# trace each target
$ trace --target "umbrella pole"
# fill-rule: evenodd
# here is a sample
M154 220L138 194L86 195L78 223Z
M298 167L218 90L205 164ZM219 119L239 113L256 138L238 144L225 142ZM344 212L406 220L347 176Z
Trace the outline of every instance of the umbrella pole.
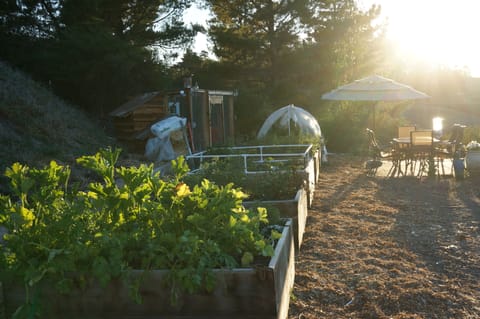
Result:
M375 114L376 103L374 103L373 106L373 113L372 117L373 121L373 130L375 133L376 129Z

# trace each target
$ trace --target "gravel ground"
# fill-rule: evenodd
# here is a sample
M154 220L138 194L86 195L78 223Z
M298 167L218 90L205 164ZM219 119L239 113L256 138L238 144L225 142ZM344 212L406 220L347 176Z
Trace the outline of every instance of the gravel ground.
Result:
M310 210L303 244L296 258L296 276L290 304L289 319L299 318L480 318L480 178L471 177L458 181L451 177L433 178L412 176L393 178L378 176L370 177L365 174L363 158L346 155L333 155L322 169L313 205Z

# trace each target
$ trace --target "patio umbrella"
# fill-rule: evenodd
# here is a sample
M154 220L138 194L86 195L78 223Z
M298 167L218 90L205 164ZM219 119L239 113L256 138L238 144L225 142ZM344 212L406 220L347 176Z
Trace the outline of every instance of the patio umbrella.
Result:
M290 104L279 109L270 114L263 124L258 133L256 138L261 138L265 136L268 132L274 125L276 123L283 127L287 127L290 136L291 121L293 122L305 133L311 134L318 137L321 137L321 131L320 126L314 116L302 108L296 106L292 104Z
M429 98L428 95L409 86L381 76L375 75L360 79L348 84L339 87L330 92L322 95L322 99L327 100L360 101L390 101L413 100ZM374 103L373 116L373 125L375 129L375 105Z

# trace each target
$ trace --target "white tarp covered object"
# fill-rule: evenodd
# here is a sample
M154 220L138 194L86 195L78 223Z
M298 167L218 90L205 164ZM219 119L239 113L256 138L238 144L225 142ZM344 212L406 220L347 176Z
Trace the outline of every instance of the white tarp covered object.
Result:
M303 133L310 134L317 137L322 137L320 126L318 122L313 115L308 112L302 108L290 104L277 110L270 114L263 124L258 133L256 138L261 138L265 136L272 127L277 123L283 127L287 127L290 135L290 127L292 121L297 127L298 126Z
M152 125L150 130L155 137L148 139L145 150L145 156L150 160L158 162L165 161L169 161L175 159L177 156L170 140L170 136L182 139L183 137L183 130L186 125L188 119L176 116L171 116Z

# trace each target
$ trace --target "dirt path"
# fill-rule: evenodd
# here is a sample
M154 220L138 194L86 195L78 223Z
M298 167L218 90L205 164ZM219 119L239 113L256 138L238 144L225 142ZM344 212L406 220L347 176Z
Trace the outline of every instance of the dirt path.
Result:
M344 155L336 155L329 158L329 165L323 167L313 206L310 210L303 245L296 259L296 277L288 318L480 318L480 179L471 178L456 182L452 177L437 179L407 177L397 178L369 177L365 175L361 159Z

